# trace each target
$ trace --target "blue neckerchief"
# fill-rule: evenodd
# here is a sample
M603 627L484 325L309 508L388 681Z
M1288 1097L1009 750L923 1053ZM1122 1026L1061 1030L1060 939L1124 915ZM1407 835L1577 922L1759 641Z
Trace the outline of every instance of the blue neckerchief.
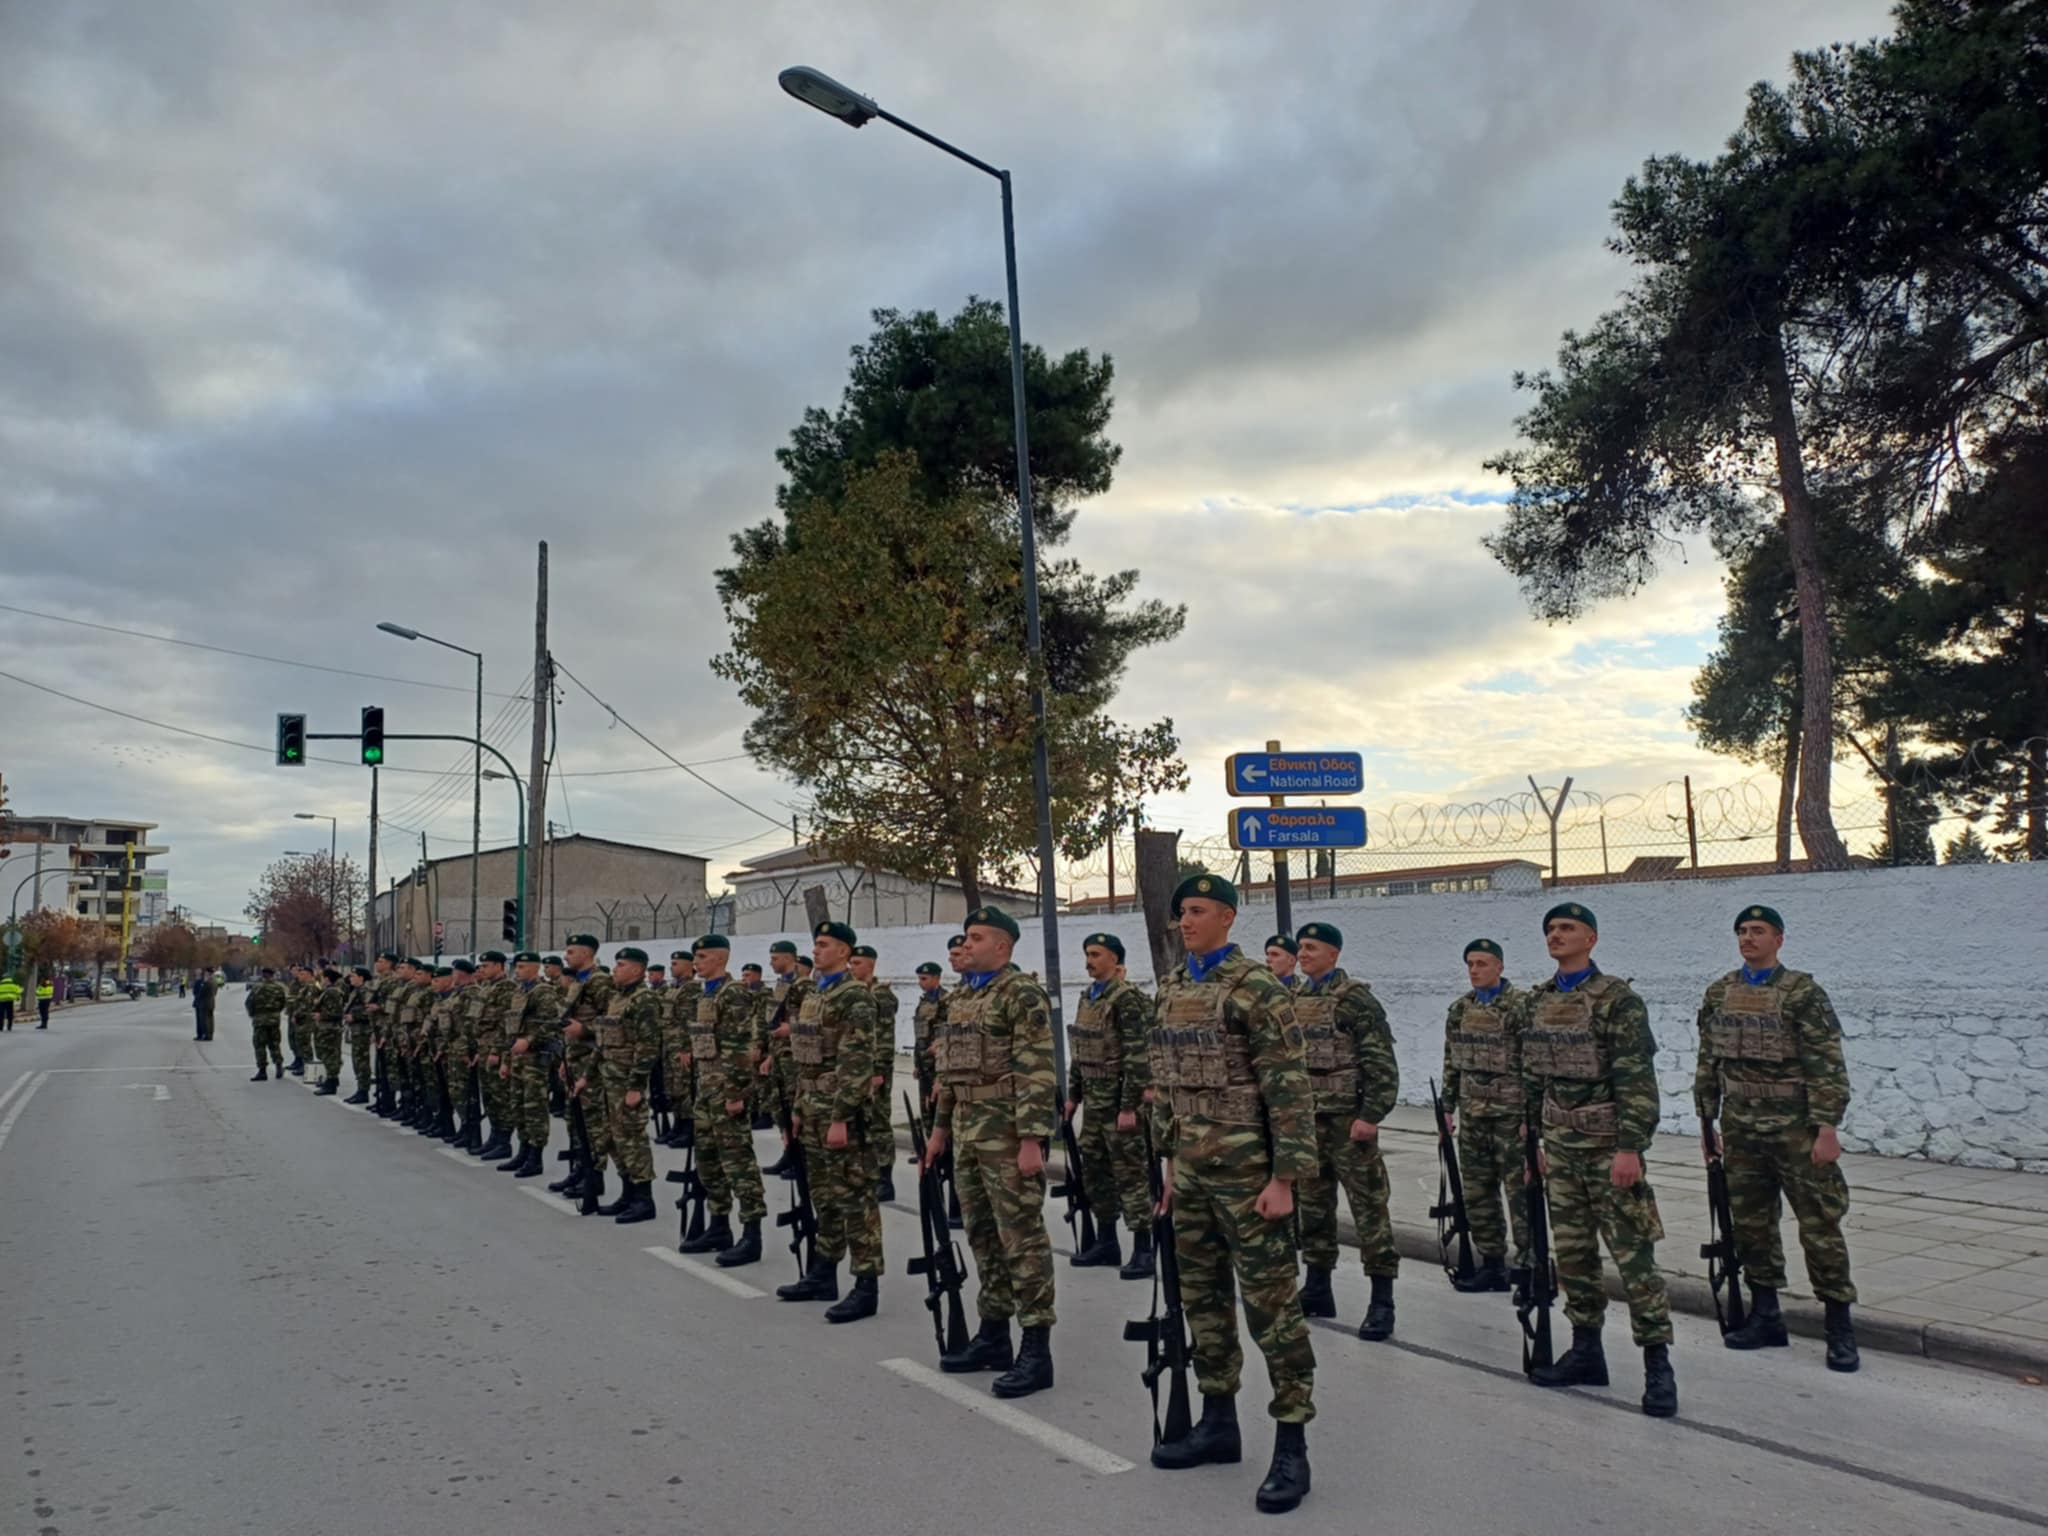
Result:
M846 971L821 975L815 977L815 984L820 992L827 991L846 979L850 973Z
M541 978L537 977L531 980L521 981L518 983L522 992L529 991L540 982Z
M1200 957L1189 955L1184 964L1192 981L1201 982L1207 973L1232 955L1237 949L1236 944L1227 944L1218 949Z
M757 980L746 983L747 990L752 991L758 991L765 990L765 982Z
M1087 994L1089 1001L1099 1000L1104 991L1110 982L1106 980L1094 982L1090 987Z
M1571 992L1598 973L1598 967L1589 963L1583 970L1571 973L1558 973L1555 979L1559 992Z
M1474 988L1471 995L1475 1001L1483 1005L1489 1005L1498 999L1504 991L1507 983L1504 979L1488 989Z
M1319 994L1323 984L1337 974L1338 967L1334 967L1319 978L1311 978L1304 976L1300 978L1299 986L1312 994Z
M729 978L725 976L704 979L701 984L707 997L715 997L718 991Z
M971 990L982 990L1002 973L998 971L975 973L967 973L964 978Z
M1774 965L1760 972L1754 971L1745 963L1741 969L1741 975L1744 982L1752 986L1763 986L1768 984L1778 971L1779 967Z
M572 979L579 983L586 981L594 972L594 967L578 972L571 973Z

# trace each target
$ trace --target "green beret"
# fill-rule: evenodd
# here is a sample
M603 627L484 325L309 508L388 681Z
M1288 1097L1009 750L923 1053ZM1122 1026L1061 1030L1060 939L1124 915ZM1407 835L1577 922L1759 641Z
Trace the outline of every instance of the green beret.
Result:
M1296 939L1290 939L1286 934L1275 934L1267 939L1264 947L1268 949L1275 947L1279 947L1290 954L1298 954L1298 945Z
M454 972L473 975L477 969L477 965L475 961L465 958L458 958L451 962L450 970Z
M538 964L542 960L538 952L522 950L513 955L512 959L515 964L533 963Z
M373 975L371 968L363 965L354 965L352 969L352 974L365 980L371 979Z
M616 961L628 961L637 962L645 965L649 958L645 950L637 947L626 947L619 950L613 959Z
M453 968L448 966L434 968L433 973L436 979L453 976Z
M402 958L397 951L386 950L379 953L377 958L395 965L402 962Z
M1333 925L1323 922L1311 922L1301 926L1296 935L1296 941L1314 940L1335 949L1342 950L1343 938L1341 931Z
M965 944L966 940L964 933L949 936L946 947L949 951Z
M1745 921L1764 921L1782 934L1785 926L1782 917L1775 909L1765 906L1751 906L1742 910L1736 917L1734 926L1738 930Z
M506 963L507 957L504 952L496 950L488 950L481 953L479 957L480 962L496 963L501 964Z
M666 968L663 963L655 962L648 965L648 970L650 974L665 974Z
M565 947L586 947L594 950L600 947L600 940L592 934L572 934L565 942Z
M850 947L856 945L858 940L856 931L848 924L830 921L817 924L813 931L813 938L832 938L844 943Z
M1126 959L1126 950L1119 936L1105 932L1087 935L1083 941L1084 949L1091 946L1104 948L1114 954L1120 963Z
M798 954L798 946L792 941L783 940L771 943L769 951L770 955L783 954L794 956Z
M561 956L556 954L548 954L543 959L543 965L553 965L559 967L564 967L565 963Z
M693 951L718 950L731 950L731 940L723 935L712 933L697 939L693 945Z
M741 974L744 975L751 973L757 975L761 974L763 967L758 963L750 962L745 964L741 968Z
M407 959L404 963L414 969L419 970L425 970L431 972L433 968L429 963L421 959L415 957ZM301 970L308 969L302 965L294 968Z
M925 962L916 967L915 975L924 976L930 976L937 977L943 974L941 967L934 962Z
M670 957L671 961L686 961L692 958L692 951L682 950L672 951Z
M852 955L857 958L878 959L878 954L873 946L863 944L855 946L852 950Z
M1469 942L1464 948L1463 957L1467 957L1476 952L1488 954L1504 961L1504 953L1500 945L1491 939L1480 938Z
M1020 938L1020 928L1015 918L999 906L983 905L969 912L964 920L964 926L970 928L976 926L992 927L1004 932L1013 940Z
M1171 903L1171 915L1176 918L1180 916L1183 903L1187 898L1199 898L1220 902L1235 911L1239 905L1238 893L1232 882L1219 875L1203 872L1184 879L1175 889Z
M1542 931L1547 932L1552 921L1560 918L1576 921L1598 933L1597 921L1592 911L1581 904L1574 902L1567 902L1555 906L1545 913Z

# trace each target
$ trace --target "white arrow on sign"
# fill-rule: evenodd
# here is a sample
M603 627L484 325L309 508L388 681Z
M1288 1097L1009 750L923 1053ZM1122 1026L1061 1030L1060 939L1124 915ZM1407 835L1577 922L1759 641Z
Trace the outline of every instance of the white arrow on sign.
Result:
M1243 816L1240 826L1240 834L1241 840L1247 843L1255 843L1258 839L1260 827L1259 819L1255 813L1248 813Z
M1241 775L1246 781L1255 783L1264 779L1267 775L1266 769L1255 763L1246 763L1240 771Z
M137 1083L122 1084L123 1089L148 1089L153 1090L153 1101L167 1101L171 1096L168 1087L162 1084Z

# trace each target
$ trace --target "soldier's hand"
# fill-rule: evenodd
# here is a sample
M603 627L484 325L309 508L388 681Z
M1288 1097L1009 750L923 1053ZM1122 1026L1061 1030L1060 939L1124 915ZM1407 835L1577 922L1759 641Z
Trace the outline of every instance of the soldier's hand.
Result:
M1063 1121L1070 1121L1080 1107L1081 1101L1077 1099L1069 1099L1062 1105L1061 1116Z
M624 1102L627 1108L638 1108L643 1100L643 1096L639 1090L629 1089L625 1096Z
M790 1038L791 1030L790 1024L786 1021L779 1025L771 1032L774 1037L780 1039Z
M510 1065L508 1064L499 1068L499 1074L501 1078L509 1081L510 1076L512 1075Z
M1274 1177L1268 1181L1255 1200L1255 1211L1266 1220L1276 1222L1288 1219L1294 1213L1294 1200L1291 1183Z
M773 1067L772 1059L766 1057L759 1063L758 1076L766 1077L771 1075Z
M1718 1128L1709 1128L1702 1137L1702 1151L1703 1163L1709 1163L1723 1156L1723 1144Z
M879 1090L884 1086L885 1080L884 1074L877 1073L873 1075L871 1082L871 1088Z
M572 1020L566 1026L564 1032L566 1038L579 1041L585 1037L586 1032L581 1021Z
M1155 1103L1155 1090L1148 1086L1142 1090L1142 1102L1149 1107Z
M1117 1131L1126 1133L1135 1131L1137 1127L1137 1116L1135 1111L1129 1110L1119 1111L1116 1122Z
M1811 1159L1815 1165L1822 1166L1836 1162L1842 1153L1836 1128L1831 1125L1822 1125L1817 1128Z
M1045 1152L1037 1137L1026 1137L1021 1141L1016 1163L1020 1172L1025 1178L1036 1178L1042 1175L1045 1167Z
M680 1071L689 1071L692 1065L693 1057L689 1052L681 1052L674 1057L677 1066Z
M1621 1150L1616 1153L1611 1168L1610 1181L1614 1188L1625 1190L1633 1187L1641 1180L1643 1172L1640 1155L1633 1151Z
M725 1109L729 1117L737 1119L744 1115L747 1107L745 1099L730 1099L725 1102Z
M1170 1213L1174 1195L1174 1183L1173 1160L1169 1157L1163 1160L1161 1171L1161 1180L1162 1194L1155 1207L1155 1216L1166 1216Z
M1360 1119L1354 1119L1350 1127L1349 1138L1352 1142L1361 1144L1375 1141L1378 1133L1377 1125Z
M925 1154L920 1164L920 1171L927 1171L945 1154L949 1133L942 1127L934 1127L929 1131L926 1141Z
M521 1055L529 1053L529 1041L525 1038L515 1039L512 1049L513 1053Z
M1537 1163L1536 1172L1547 1179L1548 1173L1547 1154L1543 1147L1539 1144L1536 1155ZM1532 1182L1532 1176L1525 1164L1523 1180L1525 1184Z
M848 1133L846 1121L834 1121L829 1125L825 1140L825 1146L832 1150L844 1150L848 1144Z
M575 1081L571 1091L580 1097L588 1082L587 1077L578 1077Z
M1456 1136L1455 1113L1447 1108L1444 1112L1444 1130L1447 1135Z

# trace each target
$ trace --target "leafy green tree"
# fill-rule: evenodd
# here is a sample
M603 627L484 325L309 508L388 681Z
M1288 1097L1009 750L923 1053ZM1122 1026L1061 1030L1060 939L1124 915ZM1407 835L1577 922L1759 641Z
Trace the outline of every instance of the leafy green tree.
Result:
M1973 827L1966 827L1962 833L1951 839L1944 845L1942 862L1946 864L1983 864L1991 861L1991 851Z

